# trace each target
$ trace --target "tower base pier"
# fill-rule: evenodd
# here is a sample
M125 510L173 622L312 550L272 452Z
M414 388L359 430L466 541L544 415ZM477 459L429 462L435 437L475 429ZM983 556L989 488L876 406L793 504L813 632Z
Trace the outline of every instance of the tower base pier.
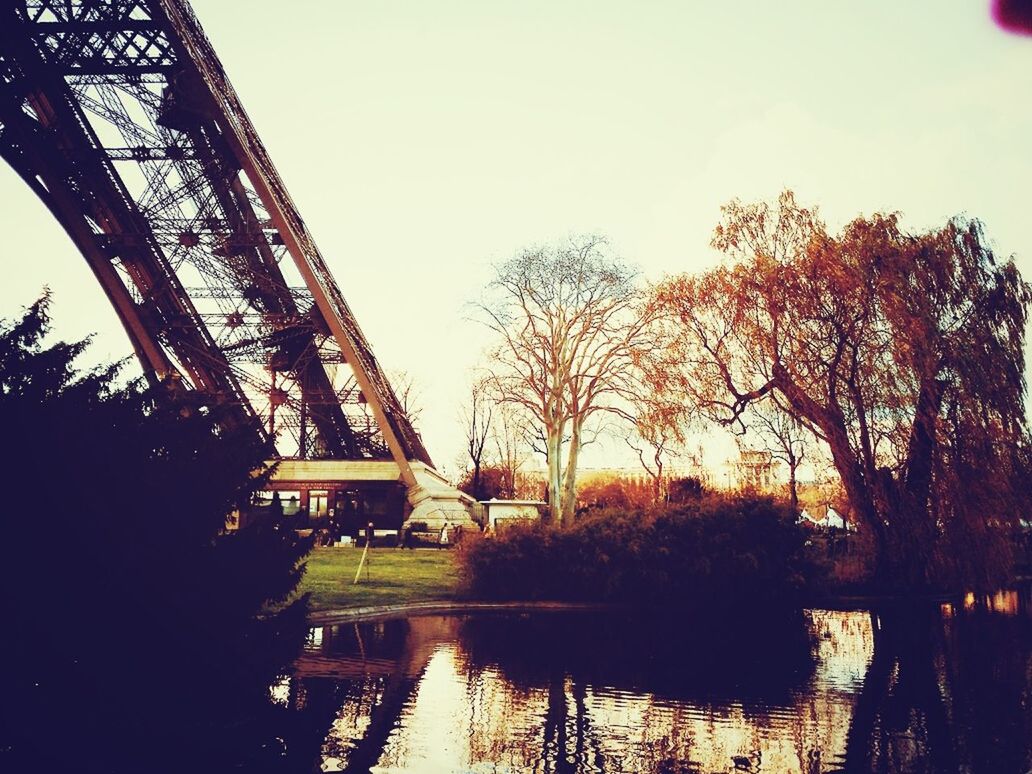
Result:
M446 526L480 529L470 515L476 500L457 489L432 468L420 462L409 463L417 483L413 486L405 486L399 465L393 461L371 460L358 461L283 459L269 463L276 466L263 495L263 505L282 509L283 515L309 526L329 528L340 534L359 534L367 523L372 522L377 530L397 530L410 523L425 523L427 531L435 532Z

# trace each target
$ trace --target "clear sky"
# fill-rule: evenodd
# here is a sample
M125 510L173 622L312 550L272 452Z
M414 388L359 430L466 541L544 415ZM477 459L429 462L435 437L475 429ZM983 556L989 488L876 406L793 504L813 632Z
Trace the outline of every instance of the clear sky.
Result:
M899 210L914 229L935 225L960 212L983 219L999 253L1015 255L1026 277L1032 277L1032 40L1003 34L990 20L988 0L661 2L494 1L194 0L193 6L356 315L383 364L412 373L422 395L424 440L438 464L453 471L463 443L458 409L486 337L467 307L490 277L490 266L526 245L581 232L601 232L649 278L704 268L717 260L707 244L722 203L731 198L771 198L789 186L803 203L818 204L834 226L861 212ZM90 271L51 217L6 165L0 165L0 223L6 257L0 292L0 316L14 315L48 283L54 291L57 331L67 338L97 332L95 359L123 357L131 350ZM586 464L606 465L602 448Z

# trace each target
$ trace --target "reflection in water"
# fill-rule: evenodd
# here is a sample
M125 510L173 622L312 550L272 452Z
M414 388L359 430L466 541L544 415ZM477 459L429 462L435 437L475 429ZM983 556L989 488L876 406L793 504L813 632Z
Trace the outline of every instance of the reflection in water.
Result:
M677 626L610 614L538 613L527 615L434 616L316 629L295 677L274 688L274 696L299 719L286 746L298 770L404 772L718 772L935 771L1026 772L1032 763L1032 666L1027 595L1007 592L947 610L934 606L872 612L816 610L761 622Z
M963 601L963 608L968 612L980 609L986 609L1008 615L1030 614L1030 595L1023 595L1013 590L1001 590L992 594L980 595L970 592L965 595ZM954 604L946 603L941 606L945 615L951 615L954 611Z

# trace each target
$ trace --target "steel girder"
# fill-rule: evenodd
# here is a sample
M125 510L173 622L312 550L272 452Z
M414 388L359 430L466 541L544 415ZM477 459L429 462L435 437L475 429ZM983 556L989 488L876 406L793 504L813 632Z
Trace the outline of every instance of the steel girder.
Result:
M0 153L51 210L91 266L124 326L149 380L173 381L210 399L238 406L241 417L258 417L282 456L396 459L409 486L415 484L408 461L432 464L239 101L211 45L185 0L5 0L0 9Z

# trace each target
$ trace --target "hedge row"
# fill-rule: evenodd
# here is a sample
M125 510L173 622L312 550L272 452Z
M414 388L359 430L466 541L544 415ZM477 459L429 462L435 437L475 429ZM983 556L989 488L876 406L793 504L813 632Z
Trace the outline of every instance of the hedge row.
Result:
M768 498L713 496L660 513L603 511L583 518L567 529L557 529L545 524L514 525L493 538L467 543L459 553L461 569L470 595L486 599L552 600L621 603L650 607L671 605L714 607L729 604L795 601L816 572L805 557L806 532L795 524L789 511Z

